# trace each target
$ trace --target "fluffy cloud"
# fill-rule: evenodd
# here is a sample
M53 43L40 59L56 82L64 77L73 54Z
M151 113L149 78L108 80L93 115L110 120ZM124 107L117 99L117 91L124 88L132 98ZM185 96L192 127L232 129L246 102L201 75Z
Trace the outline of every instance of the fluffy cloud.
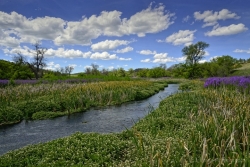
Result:
M113 66L109 66L108 69L109 70L111 71L112 70L116 67Z
M181 45L183 44L187 46L188 45L192 44L192 43L194 39L194 34L196 31L197 30L192 31L188 30L179 30L179 32L175 33L174 33L168 37L166 38L166 42L171 43L174 45Z
M16 38L11 36L11 31L6 31L0 30L0 46L10 47L11 48L18 47L20 44L20 40Z
M53 49L48 49L45 53L45 57L53 57L70 58L86 58L90 57L92 53L90 52L83 52L79 50L69 49L59 48L55 50ZM5 54L15 54L20 52L21 54L26 56L33 57L35 52L34 50L29 48L30 47L25 46L23 47L19 47L12 49L5 49L3 50Z
M141 62L145 63L149 63L150 61L150 59L143 59L145 60L141 60Z
M158 7L152 8L151 4L148 8L131 16L129 19L125 18L121 19L122 12L116 11L106 12L108 11L101 12L100 16L93 15L88 18L83 18L83 20L79 22L68 22L68 26L64 31L62 35L55 39L55 43L59 45L66 44L74 44L87 45L91 44L91 40L97 38L102 35L107 36L122 36L127 35L136 34L141 37L148 33L156 33L164 30L168 28L173 22L171 20L174 14L169 13L165 13L165 7L161 5Z
M216 36L231 35L240 33L245 31L249 29L244 26L246 25L239 23L241 24L234 25L236 24L233 24L229 26L220 27L216 28L211 31L205 33L206 36Z
M182 22L188 22L188 21L191 17L189 15L187 16L184 18L183 18Z
M91 53L92 52L83 52L79 50L69 49L70 50L66 49L66 50L63 48L59 48L56 50L50 49L49 48L45 54L51 56L61 57L66 58L86 58L90 57Z
M154 59L163 59L167 58L167 53L158 53L160 54L155 54L154 57Z
M211 54L207 51L206 50L204 56L209 56Z
M219 20L234 19L239 19L240 17L235 13L233 13L227 9L222 9L222 10L218 12L208 11L204 11L203 13L197 12L194 13L194 18L197 20L203 20L204 24L203 27L212 26L216 25L216 23L217 25Z
M124 61L131 61L133 59L131 58L119 58L119 60Z
M70 67L76 68L78 66L75 64L69 64Z
M173 58L175 57L166 57L164 58L156 58L151 62L156 63L160 63L175 62L180 62L185 61L185 57Z
M32 57L33 57L35 52L33 50L26 46L20 47L20 46L13 49L3 49L4 54L7 54L14 55L18 53L20 53L25 56Z
M152 61L149 59L140 60L142 61L140 62L147 63L151 62L154 63L160 63L175 62L180 62L185 61L186 58L184 57L175 58L173 57L168 57L168 53L158 53L154 52L153 60ZM144 53L148 53L152 54L152 51L148 50L144 50L147 51Z
M96 59L107 60L117 59L119 58L115 55L117 54L112 54L112 55L107 52L100 52L102 53L98 52L94 52L96 53L92 53L90 57L91 59L95 59L96 61Z
M11 12L10 14L6 13L0 11L0 27L5 30L12 30L15 35L19 37L21 42L35 42L35 41L44 39L53 40L62 33L65 23L65 21L59 18L49 17L45 17L41 18L39 17L35 19L29 18L27 18L24 16L15 12Z
M105 51L112 50L122 45L127 45L131 42L130 41L120 40L104 40L106 41L99 42L95 44L91 45L92 50L95 51Z
M153 55L158 53L156 51L146 50L142 50L137 52L144 55Z
M130 47L128 47L118 50L114 51L117 53L126 53L134 50L133 49L133 48L129 46Z
M172 60L168 58L164 58L166 59L155 59L151 62L156 63L165 63L173 61Z
M250 49L246 50L245 50L238 49L234 50L234 52L239 53L246 53L250 54Z
M99 14L101 15L93 15L88 18L84 17L79 21L66 21L60 18L51 17L47 17L27 18L24 16L15 12L10 13L0 12L0 25L1 29L6 30L12 30L21 42L26 42L33 43L38 40L53 40L56 45L72 44L83 45L90 45L92 40L97 38L100 36L121 36L134 34L140 36L140 37L144 36L148 33L157 33L166 29L173 23L172 19L174 14L165 12L165 7L161 4L155 7L151 4L148 8L137 13L136 13L129 18L121 18L122 12L114 10L115 11L104 11ZM12 39L7 39L10 41Z
M140 37L146 36L144 35L147 33L157 33L168 28L174 22L170 19L175 15L170 13L165 13L165 8L164 6L160 4L158 7L152 8L152 4L145 10L143 10L130 17L130 19L123 19L123 28L127 34L136 34Z
M53 63L55 62L50 62L46 64L48 65L44 68L50 70L55 70L60 68L61 66L58 64Z

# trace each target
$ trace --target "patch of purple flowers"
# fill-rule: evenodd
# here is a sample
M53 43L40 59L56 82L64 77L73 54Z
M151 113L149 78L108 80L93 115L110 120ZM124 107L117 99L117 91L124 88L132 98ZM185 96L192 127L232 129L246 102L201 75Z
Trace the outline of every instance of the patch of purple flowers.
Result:
M12 80L14 81L8 80L0 80L0 87L4 87L10 85L12 81L13 83L13 84L17 85L30 84L28 85L41 84L56 83L68 83L72 84L79 83L85 83L89 81L82 79L68 79L66 80L58 80L54 81L40 80Z
M223 85L230 86L232 86L242 89L242 88L245 89L250 87L250 76L235 76L231 77L214 77L208 78L205 82L204 86L205 88L210 87L219 87Z
M10 80L0 80L0 87L2 87L6 85L8 85L9 81Z

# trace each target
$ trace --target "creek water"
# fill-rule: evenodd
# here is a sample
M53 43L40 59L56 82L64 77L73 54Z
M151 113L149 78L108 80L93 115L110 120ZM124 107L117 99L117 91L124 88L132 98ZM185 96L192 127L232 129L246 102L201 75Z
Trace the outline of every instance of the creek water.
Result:
M28 145L33 144L41 143L53 140L59 138L68 136L76 132L81 132L114 133L120 132L131 127L142 118L146 116L153 109L157 108L161 100L178 91L178 84L169 84L165 89L147 99L139 101L130 102L117 106L110 106L102 108L93 108L85 112L72 114L73 115L60 117L54 119L33 121L23 121L18 124L13 125L9 126L5 126L0 128L0 155L4 154L11 150L17 149Z

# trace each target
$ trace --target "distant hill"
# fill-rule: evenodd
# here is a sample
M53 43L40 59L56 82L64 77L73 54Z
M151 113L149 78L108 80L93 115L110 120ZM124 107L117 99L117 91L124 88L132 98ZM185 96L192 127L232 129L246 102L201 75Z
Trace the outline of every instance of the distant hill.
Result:
M242 64L242 67L235 69L235 70L232 74L232 76L250 76L250 63L244 63L246 64Z

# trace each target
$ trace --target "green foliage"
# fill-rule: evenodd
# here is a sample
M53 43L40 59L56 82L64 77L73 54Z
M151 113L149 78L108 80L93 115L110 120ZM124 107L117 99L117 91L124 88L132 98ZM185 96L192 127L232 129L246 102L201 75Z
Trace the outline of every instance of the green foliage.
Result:
M33 74L27 65L19 64L15 64L15 63L3 60L0 60L0 79L29 79L35 76Z
M234 68L238 66L237 64L237 60L231 57L231 56L226 55L224 56L218 57L213 59L212 62L213 63L217 64L217 75L215 76L219 76L224 77L229 76Z
M201 89L203 88L203 83L199 81L193 80L188 81L184 82L179 85L179 90L184 91L191 91Z
M185 46L182 50L184 56L186 56L186 64L191 65L197 64L203 57L203 56L205 53L204 49L205 50L208 46L209 48L209 44L208 44L204 42L200 41L195 44L192 44L188 46Z
M197 78L199 77L201 72L200 67L198 64L200 60L204 57L205 52L204 50L210 45L204 42L202 42L200 41L195 44L192 44L188 46L185 46L182 50L184 56L186 56L186 78Z
M23 114L19 109L12 107L10 107L6 106L8 107L1 106L0 109L0 125L5 124L9 124L16 123L22 120L23 116Z
M154 67L156 68L148 69L142 69L137 72L137 76L141 77L156 78L165 77L170 76L169 72L166 72L168 71L164 68L160 67Z
M137 72L137 76L142 77L147 77L147 72L148 74L149 69L142 69Z

